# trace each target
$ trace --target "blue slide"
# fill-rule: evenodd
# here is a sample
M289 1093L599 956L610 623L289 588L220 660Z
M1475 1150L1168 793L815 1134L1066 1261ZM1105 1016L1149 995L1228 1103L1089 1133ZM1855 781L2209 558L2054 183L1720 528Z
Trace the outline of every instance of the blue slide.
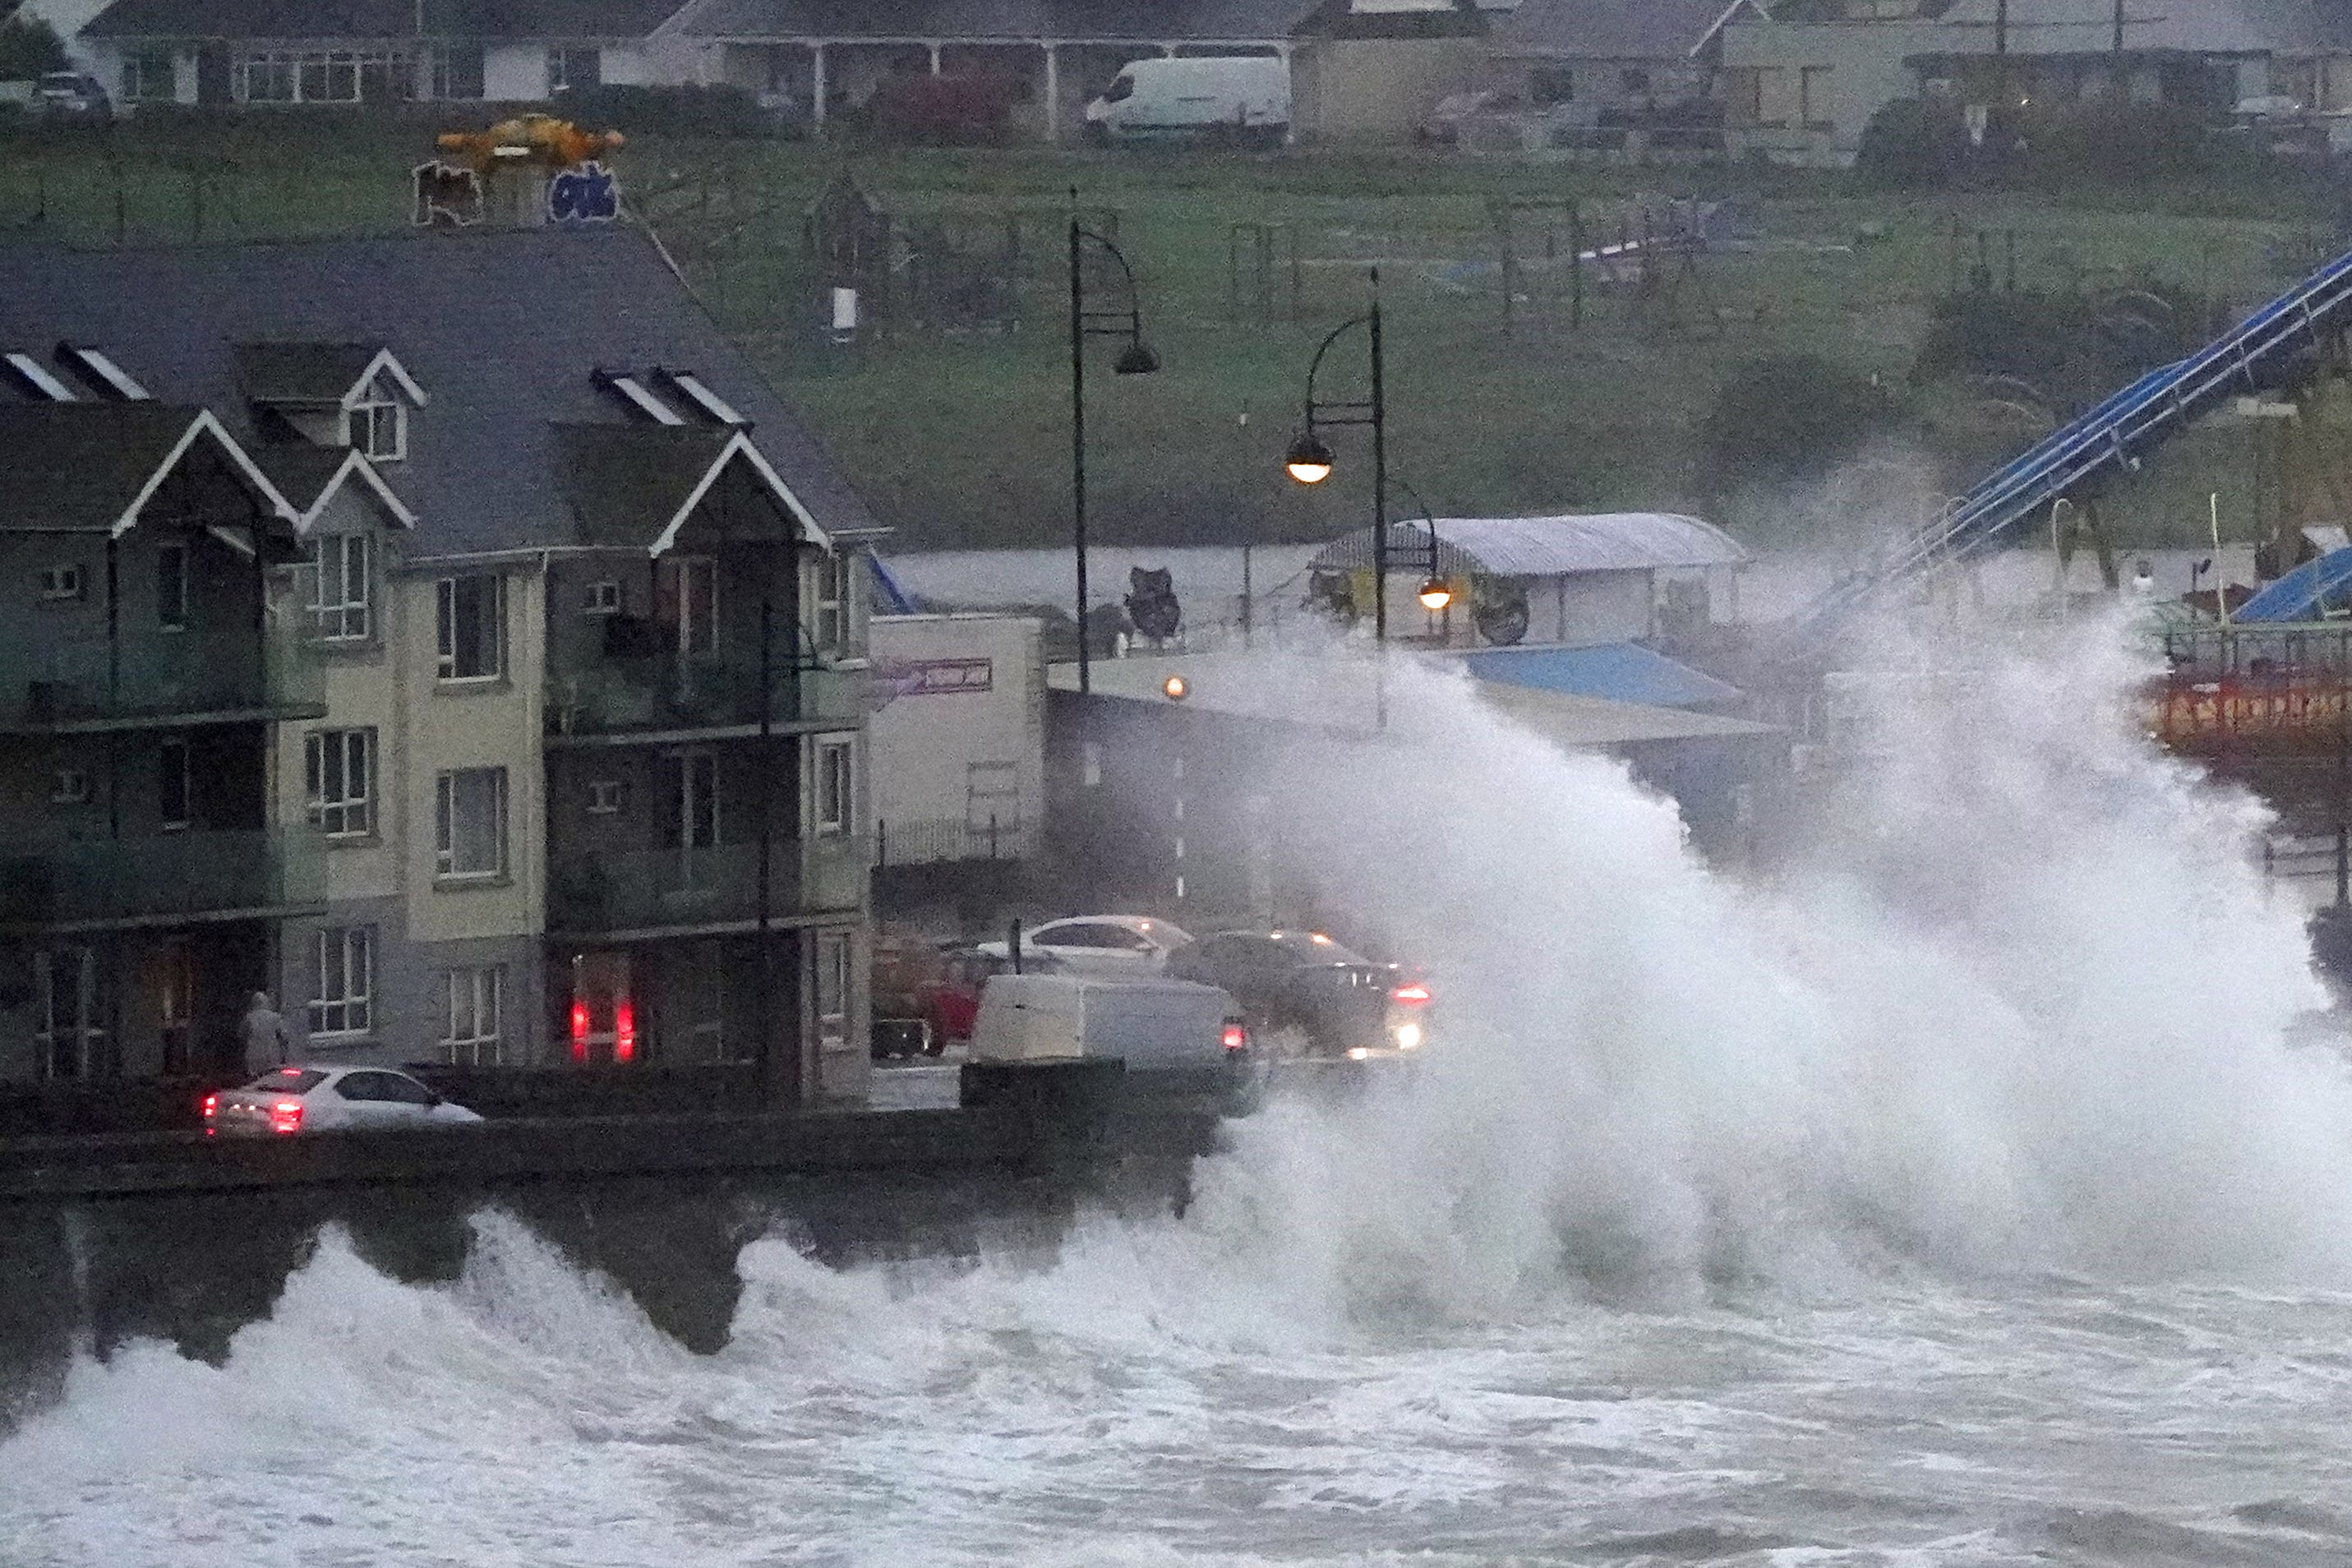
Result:
M1831 589L1800 621L1808 630L1826 631L1884 587L1916 576L1933 565L1968 555L2029 518L2046 515L2052 503L2109 472L2137 467L2139 458L2228 396L2290 384L2316 369L2319 347L2330 334L2352 327L2352 252L2331 261L2190 357L2151 371L2061 428L1958 498L1937 526L1903 547L1879 570Z

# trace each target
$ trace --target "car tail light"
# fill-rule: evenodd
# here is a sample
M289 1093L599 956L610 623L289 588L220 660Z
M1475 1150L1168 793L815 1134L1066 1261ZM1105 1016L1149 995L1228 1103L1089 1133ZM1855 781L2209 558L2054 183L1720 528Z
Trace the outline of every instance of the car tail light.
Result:
M571 1008L570 1024L571 1055L575 1062L584 1062L587 1055L587 1039L590 1025L590 1009L585 1000L575 1000Z
M1245 1049L1250 1042L1246 1026L1238 1020L1228 1020L1222 1028L1222 1045L1227 1052L1237 1052Z
M1405 1005L1419 1005L1426 1004L1432 999L1431 992L1424 984L1413 982L1394 988L1391 994L1392 1000Z
M270 1111L270 1125L273 1134L292 1134L299 1131L304 1116L304 1104L300 1100L289 1100L273 1101Z
M634 1005L630 998L623 997L616 1002L614 1014L615 1025L614 1060L625 1063L633 1059L636 1045L636 1033L635 1026Z
M204 1118L208 1121L214 1120L217 1113L218 1099L217 1094L208 1094L204 1099L202 1111Z

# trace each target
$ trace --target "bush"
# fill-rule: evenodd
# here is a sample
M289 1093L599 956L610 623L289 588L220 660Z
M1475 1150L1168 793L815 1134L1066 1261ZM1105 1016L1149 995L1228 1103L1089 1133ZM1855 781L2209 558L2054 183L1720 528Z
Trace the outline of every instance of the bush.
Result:
M68 58L58 34L46 20L16 14L0 22L0 80L32 80L46 73L70 69Z
M1822 476L1893 423L1895 410L1885 393L1867 378L1813 355L1795 354L1749 361L1738 368L1718 393L1702 425L1701 438L1708 471L1717 489L1743 484L1802 480Z
M763 109L746 89L730 85L629 86L609 85L563 93L549 111L590 129L617 129L625 134L650 134L717 138L744 138L772 135L785 128L781 118Z
M2126 308L2113 298L2024 292L1969 291L1941 299L1915 360L1911 377L1916 385L1955 375L2006 376L2030 383L2056 410L2084 406L2155 366L2180 357L2192 348L2202 321L2189 301L2148 283L2135 291L2138 303Z
M1927 189L1943 185L1967 166L1971 150L1960 106L1946 100L1926 100L1917 98L1895 100L1881 107L1866 125L1857 151L1856 170L1866 179L1891 189Z

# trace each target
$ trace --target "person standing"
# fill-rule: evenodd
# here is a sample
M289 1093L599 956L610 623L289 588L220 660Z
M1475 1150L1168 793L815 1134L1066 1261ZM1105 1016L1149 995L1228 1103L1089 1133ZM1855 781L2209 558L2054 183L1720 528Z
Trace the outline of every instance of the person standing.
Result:
M271 1005L271 1000L267 992L256 991L241 1024L244 1046L244 1072L255 1078L288 1062L290 1038L286 1022Z

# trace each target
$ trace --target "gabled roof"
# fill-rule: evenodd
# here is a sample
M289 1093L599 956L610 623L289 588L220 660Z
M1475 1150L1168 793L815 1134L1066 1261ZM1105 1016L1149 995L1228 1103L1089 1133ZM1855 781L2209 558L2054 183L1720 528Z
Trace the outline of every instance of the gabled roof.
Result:
M426 402L425 391L383 343L266 342L237 344L234 354L247 399L265 404L349 405L381 374L389 378L416 405Z
M307 442L282 442L252 447L252 458L299 512L299 526L306 534L343 488L357 483L402 527L415 528L416 516L386 483L373 463L356 448L315 446Z
M821 545L829 544L827 532L740 426L620 425L601 423L564 425L556 431L567 495L582 531L582 543L643 549L654 556L666 552L713 489L736 470L790 519L791 536Z
M0 403L0 531L67 532L118 536L136 525L146 504L192 449L203 442L220 453L263 512L290 525L297 510L205 409L142 400L128 402Z
M1730 0L1522 0L1515 12L1493 32L1492 47L1497 54L1609 60L1673 61L1691 57L1716 34Z
M689 0L116 0L81 29L82 37L318 40L347 38L378 40L419 37L537 39L639 38L650 35L678 13Z
M1317 7L1320 0L898 0L878 5L869 0L704 0L680 20L679 31L694 36L748 38L799 38L919 37L941 39L1202 41L1278 40L1291 37Z
M822 447L682 286L647 239L631 230L550 230L422 233L391 237L73 252L53 247L0 248L0 342L97 342L160 397L217 409L234 435L257 446L280 422L250 405L235 344L273 342L387 344L433 399L409 413L405 457L381 476L419 520L411 552L420 559L597 543L574 509L565 425L637 428L641 423L591 381L599 363L669 366L691 372L751 423L750 440L825 533L873 528L873 517ZM648 518L639 543L669 518Z

